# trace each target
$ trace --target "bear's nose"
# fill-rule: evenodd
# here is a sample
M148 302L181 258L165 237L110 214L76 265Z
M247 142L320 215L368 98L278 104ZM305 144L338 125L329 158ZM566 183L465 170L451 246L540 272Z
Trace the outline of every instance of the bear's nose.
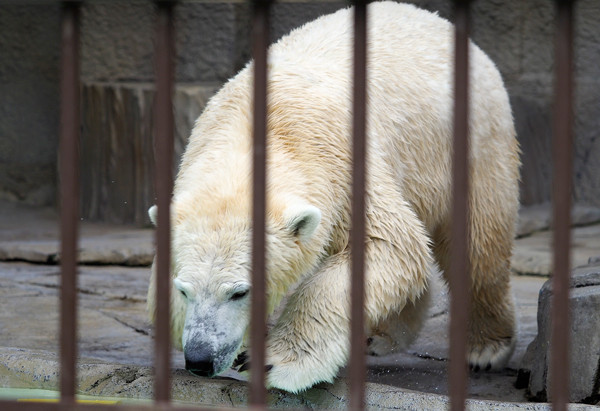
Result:
M199 376L210 377L214 376L214 366L213 362L212 357L208 351L200 348L201 349L195 349L185 350L185 364L186 370L190 371L191 373Z

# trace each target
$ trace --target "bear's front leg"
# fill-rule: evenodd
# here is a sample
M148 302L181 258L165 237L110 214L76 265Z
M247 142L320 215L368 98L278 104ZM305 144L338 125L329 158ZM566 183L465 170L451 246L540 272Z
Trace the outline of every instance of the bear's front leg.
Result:
M267 375L267 385L294 393L306 389L319 382L332 382L340 367L344 365L348 356L349 316L349 252L342 252L327 259L319 271L305 279L290 298L277 323L271 331L267 340L267 367L271 367Z
M292 392L304 390L320 382L332 382L341 366L345 364L349 354L350 275L349 251L345 250L328 258L319 270L305 278L291 297L267 340L267 365L270 370L267 375L267 385ZM404 241L391 241L371 236L366 243L365 315L366 319L365 329L369 330L388 317L390 313L399 312L409 303L417 302L427 289L429 268L431 264L427 237L419 231L406 230ZM401 249L396 244L404 244Z

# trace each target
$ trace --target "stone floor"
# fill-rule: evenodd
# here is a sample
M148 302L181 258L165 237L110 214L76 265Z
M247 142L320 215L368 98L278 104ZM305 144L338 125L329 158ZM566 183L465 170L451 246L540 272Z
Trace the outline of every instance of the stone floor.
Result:
M84 223L81 232L79 288L80 292L78 385L80 392L95 395L151 399L152 393L152 330L146 319L145 298L149 275L148 265L152 257L152 230ZM0 308L0 387L57 389L58 312L59 256L56 217L52 211L0 203ZM526 404L525 391L514 388L521 357L537 332L536 317L538 293L549 271L551 237L548 228L548 207L542 206L533 212L523 211L515 248L513 285L519 320L518 346L505 371L491 373L472 373L469 387L470 409L546 409L544 404ZM447 386L446 375L448 338L447 290L440 280L434 283L437 298L421 336L408 352L385 357L368 359L367 402L372 409L444 409L447 405ZM248 397L245 383L233 372L225 378L209 380L191 376L184 371L181 352L173 352L173 399L207 405L243 405ZM335 384L322 384L300 395L292 395L274 390L269 393L272 406L341 408L347 404L346 384L343 371ZM582 226L573 229L573 266L585 264L589 258L600 256L600 223L600 210L577 206L573 220Z

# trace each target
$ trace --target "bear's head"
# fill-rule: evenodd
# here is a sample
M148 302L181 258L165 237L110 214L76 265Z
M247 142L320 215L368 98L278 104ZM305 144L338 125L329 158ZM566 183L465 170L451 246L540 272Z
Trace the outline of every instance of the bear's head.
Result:
M187 369L194 374L205 376L216 376L231 367L238 354L245 349L250 320L250 302L253 297L251 282L251 221L247 212L240 216L230 211L216 212L199 208L193 213L174 201L172 213L172 328L175 345L183 349ZM322 215L318 208L301 201L267 213L266 241L267 251L267 295L265 301L270 314L285 295L287 289L305 273L315 267L320 257L319 227ZM149 210L150 219L156 224L156 205ZM149 295L149 302L153 299L154 295Z

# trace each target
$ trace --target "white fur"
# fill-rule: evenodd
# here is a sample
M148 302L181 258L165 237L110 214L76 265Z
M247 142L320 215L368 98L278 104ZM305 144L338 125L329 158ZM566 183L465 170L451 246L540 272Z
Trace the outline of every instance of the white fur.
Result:
M154 226L157 226L157 217L158 209L156 205L154 205L149 208L148 213L149 217L151 221Z
M268 336L267 362L273 366L267 377L268 385L294 392L307 388L320 381L331 381L348 358L349 307L351 155L351 41L352 11L347 9L320 18L291 33L270 48L267 214L267 309L270 314L293 284L299 283ZM448 267L451 190L453 30L449 22L411 5L383 2L369 5L368 132L366 219L366 328L373 337L371 351L380 354L402 348L414 338L426 310L429 268L436 263L444 270ZM234 290L249 286L251 218L251 64L227 83L210 101L195 126L180 167L173 199L173 276L192 287L195 298L185 301L180 292L173 292L173 333L177 346L183 339L209 344L221 367L235 356L230 349L248 329L248 303L230 299ZM519 154L508 97L497 69L479 48L471 44L470 178L472 287L473 307L469 324L470 360L481 368L505 361L514 343L514 310L509 287L509 264L518 199ZM154 308L152 279L149 296L150 313Z

